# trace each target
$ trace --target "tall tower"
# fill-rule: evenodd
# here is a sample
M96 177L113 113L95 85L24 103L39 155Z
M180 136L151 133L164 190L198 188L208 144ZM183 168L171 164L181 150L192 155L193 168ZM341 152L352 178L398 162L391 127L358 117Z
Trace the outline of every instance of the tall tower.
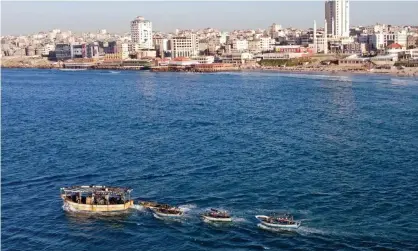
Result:
M325 18L327 21L328 25L327 29L329 34L335 36L344 37L348 37L350 32L349 21L349 0L327 0L325 3Z
M326 19L325 18L324 28L324 32L323 36L324 36L323 42L324 54L328 54L328 41L327 37L328 33L327 34L328 28L328 24Z
M317 40L316 32L317 33L316 21L314 20L313 36L314 48L314 53L317 53L318 49Z
M131 22L131 37L132 41L134 44L138 44L140 48L145 49L153 49L152 34L152 22L144 19L143 17L139 16L137 18L132 21Z

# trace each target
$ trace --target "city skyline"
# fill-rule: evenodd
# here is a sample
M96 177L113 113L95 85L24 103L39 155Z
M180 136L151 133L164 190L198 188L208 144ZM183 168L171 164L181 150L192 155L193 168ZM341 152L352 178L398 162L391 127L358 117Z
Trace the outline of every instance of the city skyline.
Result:
M76 32L85 32L103 29L116 33L129 32L129 24L134 16L140 15L152 20L155 31L172 32L177 28L182 29L196 29L210 27L227 31L238 29L249 29L266 28L272 23L278 23L285 27L312 28L313 20L317 21L318 27L322 27L325 13L324 6L325 1L304 1L290 2L280 1L276 2L129 2L25 2L26 8L17 8L23 2L2 2L2 35L18 35L29 34L59 28L63 30L72 30ZM350 25L368 25L376 23L387 23L397 25L418 25L418 15L414 12L418 7L418 2L382 2L373 1L369 2L351 1L350 6ZM263 11L262 18L258 18L261 10ZM234 11L238 6L240 12ZM18 22L16 22L16 16L19 16ZM77 10L72 12L68 9Z

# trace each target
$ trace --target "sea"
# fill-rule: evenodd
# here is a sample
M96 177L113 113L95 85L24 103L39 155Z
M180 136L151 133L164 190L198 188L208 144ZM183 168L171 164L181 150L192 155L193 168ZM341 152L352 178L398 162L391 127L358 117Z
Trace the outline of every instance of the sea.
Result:
M70 71L27 69L1 69L1 250L113 250L351 250L418 250L418 79L383 75L346 75L315 73L244 72L203 74L193 73L156 73L144 71ZM93 214L65 211L60 196L60 188L74 185L100 185L132 187L134 200L149 200L176 205L185 211L184 217L176 221L158 219L138 205L121 214ZM274 213L290 213L303 224L296 231L276 231L259 227L255 215L269 215ZM227 210L234 217L231 224L209 224L201 220L200 214L211 208Z

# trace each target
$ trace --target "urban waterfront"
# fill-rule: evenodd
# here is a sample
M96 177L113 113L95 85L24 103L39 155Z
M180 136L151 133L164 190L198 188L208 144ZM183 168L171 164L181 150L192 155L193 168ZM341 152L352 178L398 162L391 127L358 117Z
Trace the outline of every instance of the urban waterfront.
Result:
M134 72L37 70L33 69L2 69L2 250L272 250L287 249L312 250L416 250L418 246L418 192L416 188L418 181L418 79L372 75L339 75L256 72L217 73L213 74ZM181 222L160 221L144 210L132 209L129 213L112 217L80 215L64 212L59 194L61 186L98 184L132 187L134 197L179 205L188 211ZM302 227L295 232L281 233L257 229L255 215L287 210L302 220ZM204 224L197 216L210 207L226 208L234 217L234 223L227 225Z

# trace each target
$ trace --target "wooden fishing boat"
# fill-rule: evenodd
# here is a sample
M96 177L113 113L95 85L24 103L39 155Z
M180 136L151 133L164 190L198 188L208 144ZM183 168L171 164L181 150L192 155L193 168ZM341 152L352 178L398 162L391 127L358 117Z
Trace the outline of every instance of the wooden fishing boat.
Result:
M156 202L148 201L140 201L139 204L140 205L146 208L152 209L161 208L169 208L172 207L166 204L161 204Z
M73 186L71 187L67 187L61 188L61 197L64 203L63 207L72 211L103 212L110 212L125 211L129 209L133 205L134 201L130 199L130 194L133 190L129 188L114 187L100 186Z
M232 220L231 216L225 211L221 211L216 209L211 209L211 210L201 215L204 220L215 222L231 222Z

